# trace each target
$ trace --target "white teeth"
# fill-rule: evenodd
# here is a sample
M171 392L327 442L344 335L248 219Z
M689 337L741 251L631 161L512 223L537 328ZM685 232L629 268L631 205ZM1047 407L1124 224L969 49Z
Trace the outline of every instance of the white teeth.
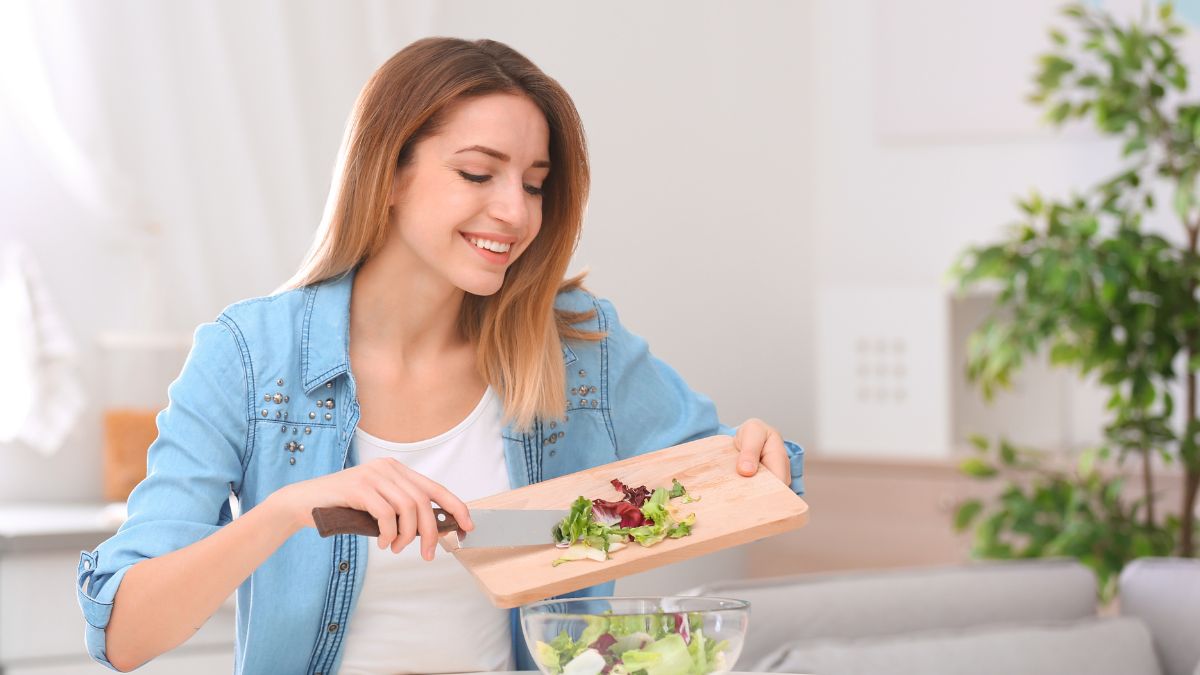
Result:
M477 247L486 249L498 253L504 253L509 251L512 245L474 237L467 237L470 242Z

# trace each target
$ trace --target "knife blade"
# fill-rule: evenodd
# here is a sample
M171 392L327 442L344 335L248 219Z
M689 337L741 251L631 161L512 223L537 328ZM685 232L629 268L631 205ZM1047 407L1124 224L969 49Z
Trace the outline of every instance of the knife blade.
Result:
M569 514L569 509L471 509L470 514L475 527L470 533L462 533L453 515L439 507L433 507L439 534L457 532L459 548L509 547L554 544L552 529ZM341 534L354 534L379 537L378 521L368 512L347 507L319 507L313 509L312 514L319 536L326 537Z

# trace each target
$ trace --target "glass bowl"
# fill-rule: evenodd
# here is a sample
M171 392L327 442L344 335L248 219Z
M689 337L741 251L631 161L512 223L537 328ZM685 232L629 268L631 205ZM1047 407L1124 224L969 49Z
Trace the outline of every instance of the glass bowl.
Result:
M742 649L749 618L749 603L743 600L692 596L665 597L611 597L552 599L523 606L520 611L525 640L541 672L547 675L630 675L634 673L649 675L682 675L730 672Z

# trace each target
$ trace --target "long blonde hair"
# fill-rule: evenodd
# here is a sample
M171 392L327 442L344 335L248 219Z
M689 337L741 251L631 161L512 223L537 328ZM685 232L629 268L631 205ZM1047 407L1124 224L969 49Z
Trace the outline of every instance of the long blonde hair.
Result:
M501 290L490 296L465 295L458 321L461 335L476 343L480 375L502 396L507 421L526 431L537 417L561 419L565 412L565 374L561 347L563 339L598 340L605 334L577 328L576 324L595 317L595 310L574 313L553 307L558 292L581 287L584 274L563 280L580 234L590 180L586 142L579 114L566 91L521 54L497 41L431 37L411 43L376 70L360 92L345 131L324 215L312 246L296 274L275 292L303 287L346 274L382 248L388 235L388 199L395 173L411 161L415 144L441 130L449 107L466 99L493 93L525 95L541 109L548 122L551 171L542 185L542 229L521 257L508 270Z

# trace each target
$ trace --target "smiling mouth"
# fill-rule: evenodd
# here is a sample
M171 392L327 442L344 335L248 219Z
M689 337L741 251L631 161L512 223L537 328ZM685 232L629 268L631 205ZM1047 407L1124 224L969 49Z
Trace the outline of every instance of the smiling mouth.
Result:
M512 244L493 241L464 234L463 236L466 240L477 248L499 254L506 254L511 250Z

